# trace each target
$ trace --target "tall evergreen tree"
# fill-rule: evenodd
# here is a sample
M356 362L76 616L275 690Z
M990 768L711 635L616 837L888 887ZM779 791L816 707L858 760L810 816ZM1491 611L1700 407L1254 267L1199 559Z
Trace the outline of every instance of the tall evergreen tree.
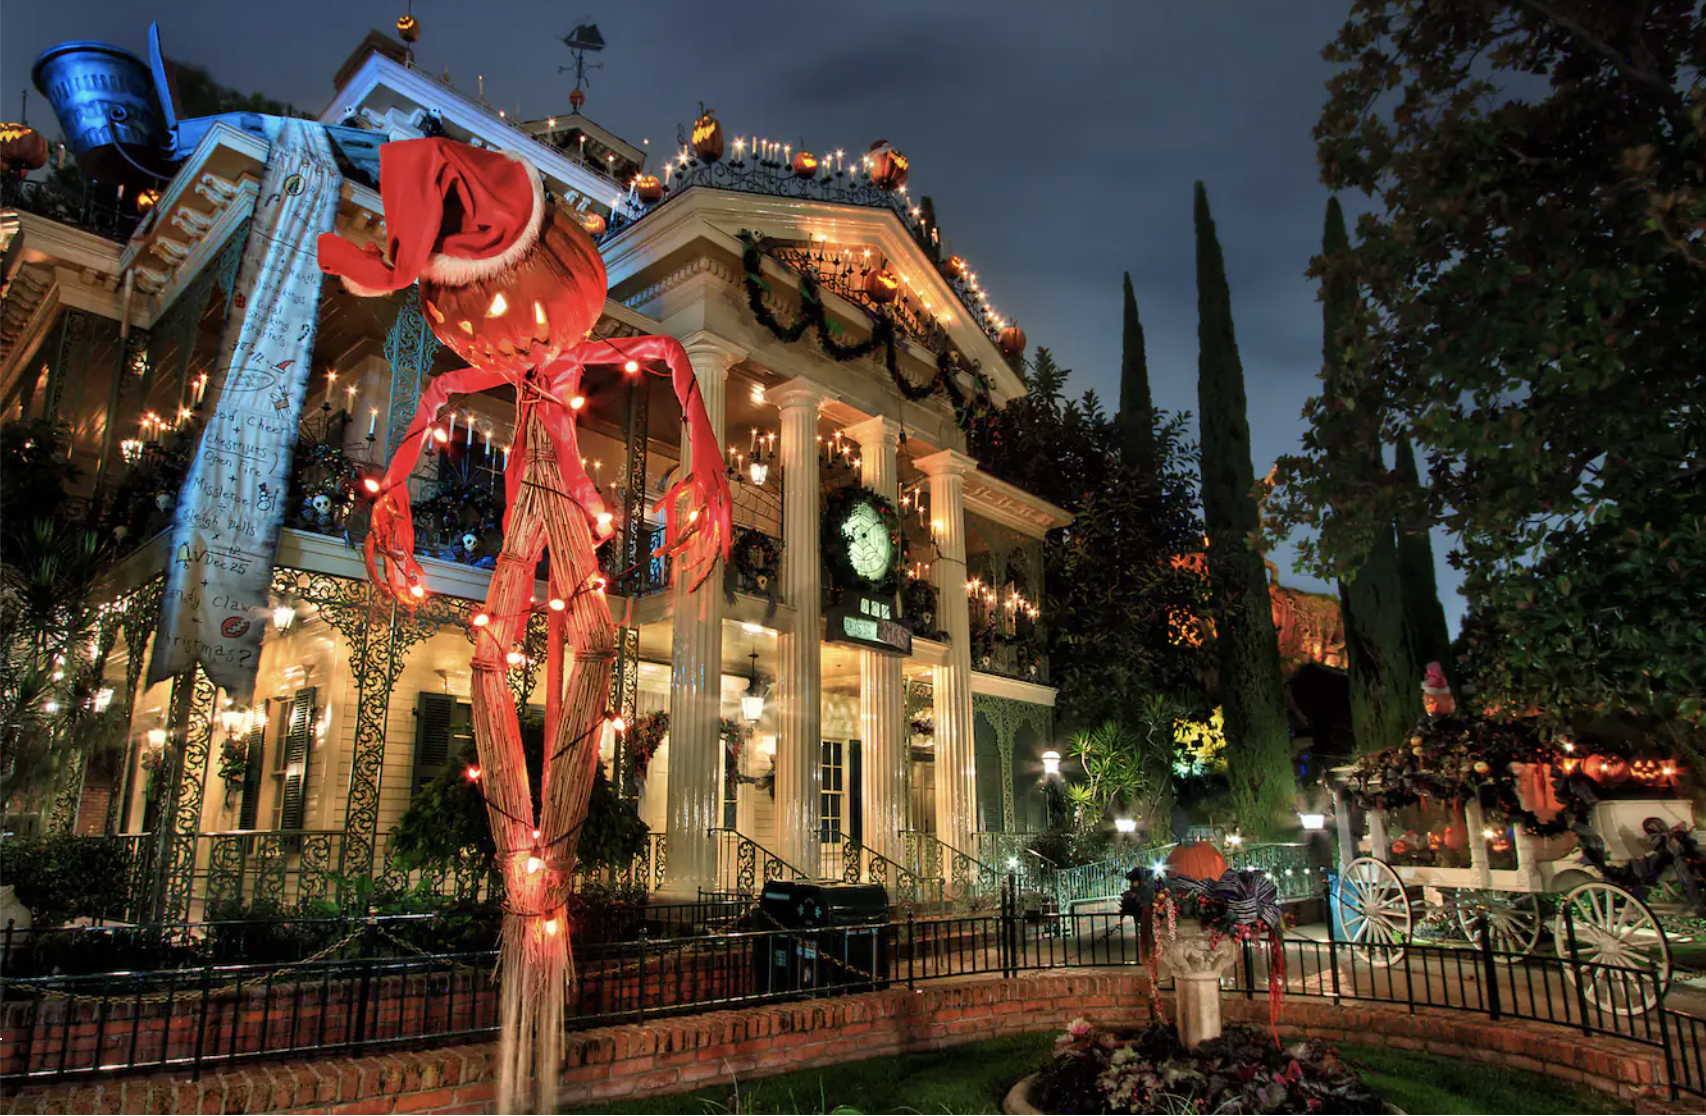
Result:
M1233 805L1242 826L1257 833L1277 830L1293 806L1295 787L1279 652L1262 557L1253 544L1259 528L1243 372L1237 348L1224 263L1204 187L1198 181L1194 197L1199 311L1199 408L1201 416L1201 470L1208 571L1215 598L1216 646Z
M1397 561L1406 617L1419 663L1439 662L1445 667L1448 679L1456 683L1451 654L1451 639L1438 589L1434 557L1428 532L1424 529L1416 531L1399 531L1397 546ZM1420 489L1419 477L1412 446L1407 438L1400 438L1397 444L1396 469L1399 484L1409 489Z
M1415 657L1414 640L1406 622L1406 593L1400 577L1399 547L1390 524L1375 526L1369 550L1351 576L1339 580L1339 595L1345 624L1353 734L1359 751L1379 750L1400 743L1420 715L1420 667ZM1338 405L1332 409L1337 416L1367 411L1374 401L1358 399L1346 374L1346 352L1358 324L1355 283L1338 270L1323 285L1323 395ZM1355 430L1342 430L1343 437L1323 439L1333 468L1362 474L1375 484L1384 467L1379 444L1357 437ZM1328 199L1321 254L1333 259L1350 249L1343 214L1337 198Z
M1125 461L1146 478L1154 475L1158 467L1154 429L1154 409L1147 367L1144 335L1139 316L1130 275L1128 271L1124 276L1123 333L1119 410L1119 417Z

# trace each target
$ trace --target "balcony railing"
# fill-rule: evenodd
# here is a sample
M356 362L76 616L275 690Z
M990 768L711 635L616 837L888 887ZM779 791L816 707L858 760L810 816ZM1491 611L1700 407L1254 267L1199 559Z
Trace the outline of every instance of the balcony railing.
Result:
M938 877L927 877L838 831L828 831L823 841L825 874L839 873L840 880L847 883L869 883L883 886L895 902L919 904L942 904L946 894L944 881Z
M14 209L50 219L56 222L122 243L130 238L141 218L132 205L102 199L92 187L72 188L52 178L34 179L0 176L0 209Z

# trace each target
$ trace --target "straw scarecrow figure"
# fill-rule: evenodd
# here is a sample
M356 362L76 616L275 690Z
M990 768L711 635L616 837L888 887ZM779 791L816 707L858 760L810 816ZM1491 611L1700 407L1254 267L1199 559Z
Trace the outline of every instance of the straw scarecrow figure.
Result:
M386 143L381 149L381 193L385 207L387 251L359 247L330 233L319 241L320 266L359 296L380 296L419 282L422 305L436 336L470 366L438 376L425 391L416 417L383 476L364 482L375 503L364 553L373 582L411 607L426 595L414 545L407 481L424 447L448 438L437 417L452 397L508 386L516 395L515 438L507 466L503 542L484 609L473 614L472 703L478 764L466 772L485 797L507 895L500 951L501 1015L499 1102L503 1110L552 1111L561 1063L564 1003L572 972L565 910L604 724L614 719L606 708L615 631L594 549L614 533L613 518L581 464L576 431L584 369L613 364L631 376L657 370L670 376L688 428L691 469L665 497L666 543L680 576L696 587L728 551L730 504L721 451L683 347L669 336L586 341L604 306L608 277L594 244L575 220L547 202L537 170L518 157L434 138ZM523 641L529 615L542 609L548 620L546 747L536 814L507 667ZM537 563L549 550L549 599L533 601Z

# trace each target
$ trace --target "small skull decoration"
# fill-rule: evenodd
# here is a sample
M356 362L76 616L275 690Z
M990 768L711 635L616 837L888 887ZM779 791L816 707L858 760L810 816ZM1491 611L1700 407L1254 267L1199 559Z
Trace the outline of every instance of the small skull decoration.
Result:
M770 583L770 575L764 572L760 572L755 575L754 580L757 587L760 591L767 591Z
M172 493L165 491L157 493L154 502L159 511L164 512L171 510L175 503L175 499Z
M304 518L311 527L322 529L332 524L333 501L330 495L323 493L317 493L306 498L303 507Z
M462 549L467 555L472 556L478 551L480 544L479 536L473 532L467 532L462 535L460 540Z

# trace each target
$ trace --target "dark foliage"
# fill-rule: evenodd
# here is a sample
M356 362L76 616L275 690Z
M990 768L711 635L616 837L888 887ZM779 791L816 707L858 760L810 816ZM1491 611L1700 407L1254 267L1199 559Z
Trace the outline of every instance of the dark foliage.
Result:
M0 879L14 888L17 898L30 910L35 927L56 927L77 918L118 919L125 917L130 869L127 846L119 841L55 834L38 838L10 837L0 842Z

